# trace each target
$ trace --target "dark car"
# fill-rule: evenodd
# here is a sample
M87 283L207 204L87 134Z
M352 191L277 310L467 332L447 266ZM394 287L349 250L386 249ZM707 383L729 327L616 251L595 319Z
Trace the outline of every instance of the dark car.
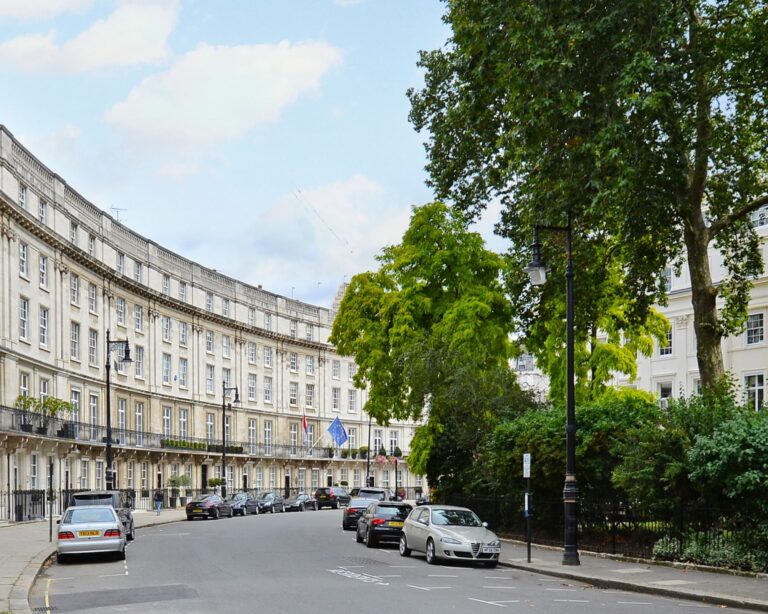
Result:
M315 492L315 498L317 501L318 509L325 507L330 507L334 509L349 504L351 498L345 489L338 487L320 487Z
M358 543L366 542L367 547L371 548L382 542L399 542L405 520L413 508L408 504L400 502L380 501L370 502L358 521L356 539Z
M284 507L285 511L294 511L317 510L317 501L309 495L305 493L300 493L284 500Z
M371 487L363 487L358 491L357 497L362 498L383 501L389 499L388 493L386 489L381 488Z
M75 493L71 495L69 505L78 507L82 506L101 505L109 505L115 509L123 527L123 531L127 540L132 541L135 537L135 529L134 520L132 514L133 504L133 500L126 492L114 490L106 490L102 491L88 491Z
M257 500L246 492L239 492L227 496L226 500L232 508L233 514L236 515L245 516L249 514L257 514L259 510Z
M268 512L273 513L276 511L285 512L283 497L275 491L265 491L260 494L257 500L258 508L258 513L264 513Z
M357 498L353 498L343 512L342 519L342 530L351 530L357 527L359 518L366 509L371 503L371 499Z
M188 502L185 509L187 520L192 520L197 517L216 519L222 516L233 517L233 509L230 504L222 499L219 495L212 494L200 495Z

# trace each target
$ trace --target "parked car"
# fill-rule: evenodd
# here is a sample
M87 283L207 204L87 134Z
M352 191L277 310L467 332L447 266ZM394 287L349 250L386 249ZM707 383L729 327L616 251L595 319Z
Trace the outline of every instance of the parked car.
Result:
M317 502L313 497L305 493L300 493L284 500L283 504L285 511L295 511L316 510L318 509Z
M375 500L384 501L389 499L388 493L386 489L381 488L369 487L364 487L359 489L357 497L361 498L365 498Z
M399 549L401 556L410 556L412 551L425 552L427 563L436 564L442 559L483 563L486 567L496 567L501 553L501 544L499 538L487 528L487 523L481 522L475 513L466 508L450 506L430 506L416 507L405 521L400 540Z
M232 509L233 515L245 516L249 514L257 514L259 510L257 500L246 492L229 494L225 499L230 505Z
M233 517L233 509L229 502L226 501L216 494L205 494L197 496L188 503L185 508L187 520L192 520L197 517L216 519L222 516Z
M102 491L88 491L73 493L70 497L69 506L82 507L80 506L110 505L116 512L120 519L125 537L129 542L135 538L135 526L132 512L133 506L133 500L128 494L122 491L112 490L106 490Z
M68 557L72 555L103 553L115 553L120 560L125 560L126 538L121 520L116 510L110 505L88 505L67 508L60 521L57 536L57 561L61 563Z
M347 505L350 501L351 497L344 488L333 486L335 487L320 487L315 492L315 498L319 509L325 507L329 507L336 509L340 506Z
M268 512L273 513L276 511L285 512L283 497L278 493L274 491L265 491L260 494L257 500L259 513L264 513Z
M342 514L342 530L351 530L357 527L359 518L365 510L371 503L371 499L357 498L352 498L350 502Z
M379 501L372 501L359 518L357 525L356 541L360 543L364 542L370 548L374 547L381 542L398 542L405 521L412 509L411 505L401 502Z

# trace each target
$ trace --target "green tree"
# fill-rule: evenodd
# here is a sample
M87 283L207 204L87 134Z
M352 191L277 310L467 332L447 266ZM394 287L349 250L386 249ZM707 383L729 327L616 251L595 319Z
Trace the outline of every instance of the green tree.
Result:
M453 33L444 49L421 54L420 66L426 70L425 88L409 92L415 128L430 132L427 147L429 178L439 198L451 200L470 217L496 196L505 204L500 227L513 244L512 256L518 266L510 274L511 295L525 301L534 298L519 272L534 223L564 225L568 211L574 218L578 303L577 322L586 327L603 297L602 275L608 260L622 279L615 287L631 326L643 325L652 303L664 301L666 288L662 271L668 264L687 265L691 283L699 374L707 392L724 377L721 337L739 331L744 324L752 277L762 270L758 241L748 216L768 202L768 81L765 68L768 64L768 8L759 0L580 0L532 2L525 0L448 0L445 19ZM717 286L712 282L708 249L712 246L721 251L727 275ZM521 320L528 324L537 320L537 310L521 311ZM563 266L549 246L545 255L558 271ZM558 282L546 292L563 292Z

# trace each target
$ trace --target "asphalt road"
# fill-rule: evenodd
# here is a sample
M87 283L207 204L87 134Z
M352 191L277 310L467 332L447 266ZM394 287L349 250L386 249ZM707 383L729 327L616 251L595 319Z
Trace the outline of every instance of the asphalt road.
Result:
M489 569L455 565L427 565L423 556L400 557L395 545L369 549L355 542L354 532L343 532L340 526L341 510L326 510L318 512L271 514L230 519L186 521L142 529L128 549L126 562L97 557L64 564L54 563L39 575L29 599L33 612L145 613L276 612L283 614L332 611L338 613L396 611L427 613L438 612L492 612L502 609L561 614L714 612L720 608L703 604L595 588L589 586L505 568Z

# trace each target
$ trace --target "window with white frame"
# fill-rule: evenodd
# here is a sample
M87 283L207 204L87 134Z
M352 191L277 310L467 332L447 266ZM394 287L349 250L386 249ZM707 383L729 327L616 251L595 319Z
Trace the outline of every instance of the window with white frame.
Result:
M25 210L27 206L27 187L26 185L19 183L19 206Z
M70 324L70 355L71 359L76 360L80 360L80 327L79 323L72 321Z
M97 426L100 422L99 418L98 395L91 393L89 396L89 406L90 422L92 426ZM93 428L92 431L92 439L96 439L97 435L97 429Z
M377 455L382 447L383 437L383 431L380 429L374 429L373 434L374 434L373 441L374 441L373 446L373 450L370 452Z
M88 305L90 313L97 313L98 309L98 294L97 285L89 283L88 290Z
M276 479L277 471L276 467L272 466L269 470L269 488L272 489L276 488Z
M187 298L187 286L186 282L180 280L179 285L179 298L182 302L186 302Z
M254 477L256 490L259 491L263 488L263 467L256 467L254 471L255 473Z
M308 424L307 427L306 435L304 439L305 447L309 448L315 444L314 431L314 424ZM312 455L312 451L310 448L307 453L308 455Z
M215 390L214 386L215 378L215 369L214 365L207 364L206 367L206 392L210 394L214 394Z
M179 413L179 437L183 439L187 437L188 413L188 408L180 408Z
M231 354L231 339L229 335L222 335L222 354L223 358L230 358Z
M387 468L382 471L382 488L387 488L389 487L390 477L390 472Z
M222 298L222 315L225 317L229 317L230 313L230 300L226 298Z
M311 471L311 489L316 489L319 487L320 473L319 469L313 468Z
M296 320L290 320L289 325L289 332L291 337L296 338L297 336L297 332L298 324Z
M179 387L186 388L188 384L188 359L181 357L179 360L179 368L178 379Z
M38 209L38 218L41 224L47 225L47 210L48 206L46 201L40 198Z
M249 419L248 424L248 434L249 454L256 454L257 436L257 423L256 419Z
M127 486L130 489L134 489L135 462L136 461L129 461L126 468Z
M305 384L305 406L308 408L314 408L315 404L314 402L315 398L315 384Z
M48 378L40 378L39 383L39 397L42 402L49 397L50 381Z
M307 322L306 327L306 339L310 341L312 341L314 336L314 329L313 324Z
M263 397L265 403L272 403L272 393L271 395L272 387L272 378L268 376L265 376L263 382Z
M117 273L121 274L125 274L125 254L121 252L117 252L116 257L116 269Z
M750 345L761 344L764 340L764 313L756 313L748 315L746 330L746 344Z
M206 330L206 353L214 353L214 335L213 331Z
M289 355L289 367L291 371L296 372L298 371L298 354L295 352L290 352Z
M298 488L302 489L306 488L306 468L299 468L297 476Z
M95 255L96 239L94 235L90 234L89 233L88 240L88 252L89 256L94 257L95 257Z
M125 439L125 431L127 427L127 399L118 399L118 421L119 441L123 442Z
M748 374L744 376L744 384L745 398L747 406L757 411L761 410L763 406L765 390L764 379L764 374L761 373L757 374Z
M136 332L141 332L143 329L143 308L139 305L134 305L134 324Z
M171 382L171 355L167 353L162 353L162 380L163 384L169 385Z
M40 306L39 315L39 342L40 346L47 347L48 343L49 317L49 312L48 308Z
M659 345L659 356L668 356L672 355L673 346L672 342L673 342L672 332L671 328L667 331L666 340L666 345Z
M310 355L306 356L306 374L310 375L314 375L315 371L315 357Z
M162 338L164 342L171 342L171 318L168 316L161 316L161 322Z
M206 413L206 435L208 443L213 443L215 436L215 415L212 413Z
M348 381L353 381L357 369L355 363L350 362L352 363L348 363Z
M357 448L357 427L351 427L348 429L349 443L349 448L353 449Z
M135 260L134 265L134 280L139 283L142 283L143 277L143 266L141 262Z
M167 274L163 274L162 279L162 292L167 296L171 295L170 294L170 276Z
M98 331L94 329L89 329L88 336L88 359L89 365L97 365L98 359Z
M143 445L143 429L144 407L144 402L136 402L135 407L135 419L136 441L136 445L139 446Z
M118 297L116 300L116 306L117 324L125 326L126 320L126 303L125 299Z
M272 331L272 315L269 313L265 313L264 316L264 329L268 331Z
M296 455L298 451L298 423L291 422L289 426L289 443L290 449L289 453L292 455Z
M79 227L77 223L71 221L70 226L70 241L73 245L77 246L79 237Z
M357 389L352 389L348 391L348 412L353 413L357 411Z
M289 384L289 404L295 407L298 403L298 382L292 380Z
M75 274L70 274L70 301L72 305L79 306L80 294L80 280L79 276Z
M353 470L353 486L356 487L360 487L361 485L361 471L358 467Z
M28 340L29 338L29 299L22 297L19 300L19 339Z
M80 489L89 489L89 468L90 460L81 460L80 467Z
M211 312L213 311L214 301L214 295L211 293L206 293L206 311Z
M104 463L100 460L95 460L95 487L98 491L104 488L103 482L104 474Z
M340 374L341 362L338 360L333 360L332 363L332 378L337 380L340 379Z
M19 241L19 274L26 278L28 275L28 247L26 243Z
M255 342L248 342L247 347L247 359L250 364L255 364L257 361L257 346Z
M264 350L264 366L267 367L272 367L272 348L265 345Z
M264 451L265 455L272 455L273 435L273 424L272 420L264 420Z
M251 306L248 310L248 322L249 326L255 326L256 324L256 309L252 307Z
M172 411L172 406L163 406L163 435L166 439L171 437Z
M395 449L399 447L399 436L398 432L393 430L394 431L390 431L390 442L389 451L390 455L394 455Z
M48 274L47 276L48 269L47 264L48 260L46 256L40 255L38 260L39 264L39 286L42 288L47 288Z
M180 320L179 325L179 346L186 347L188 343L188 327L186 322L181 322Z
M79 388L72 388L70 392L70 403L72 408L71 412L72 420L75 424L75 437L77 437L77 433L79 428L80 419L81 395Z
M19 396L24 397L28 397L30 390L30 375L26 372L20 372L19 377Z
M222 371L222 378L226 387L231 387L231 369L229 368L223 368Z
M340 411L340 407L341 389L336 387L332 388L332 411Z
M140 475L141 489L145 490L149 487L148 479L149 467L149 463L145 461L141 463L140 467L141 467Z
M257 389L257 375L249 372L247 380L247 397L249 401L256 401Z
M135 356L134 361L135 377L141 380L144 376L144 348L141 346L135 346Z
M673 391L673 383L670 381L666 381L657 383L657 391L660 401L660 405L665 408L666 408L670 398L672 397Z
M341 483L346 484L348 484L348 469L343 467L340 471L340 477Z

